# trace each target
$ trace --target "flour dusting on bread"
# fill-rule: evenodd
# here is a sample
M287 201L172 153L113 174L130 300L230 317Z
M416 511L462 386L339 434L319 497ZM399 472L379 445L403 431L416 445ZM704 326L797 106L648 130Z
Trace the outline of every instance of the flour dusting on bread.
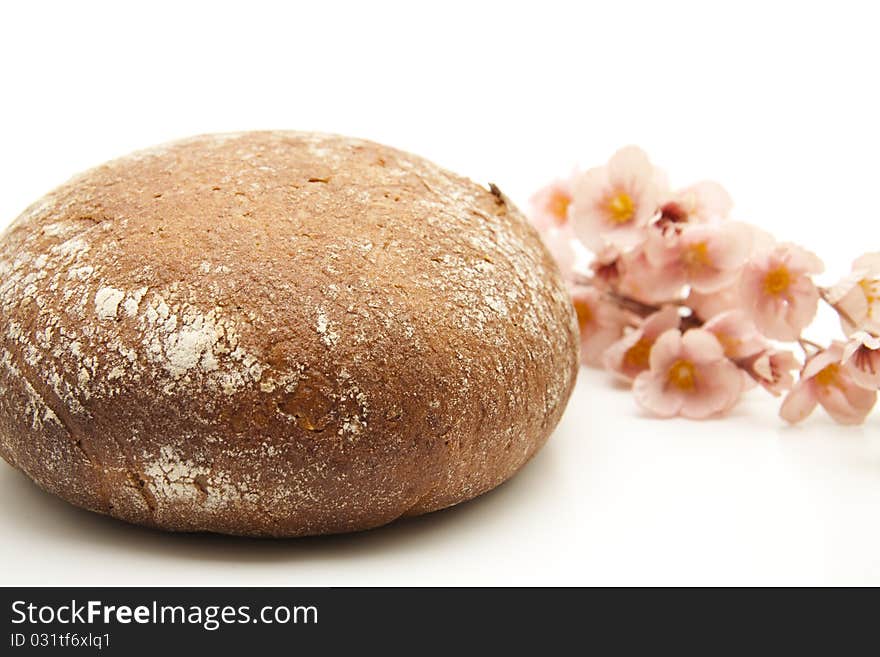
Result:
M296 535L354 530L451 505L485 492L513 474L542 445L562 414L577 372L576 328L566 290L536 233L497 189L488 190L420 158L363 140L309 133L265 132L200 136L135 153L83 173L28 208L3 234L0 252L0 454L46 488L81 506L136 522L177 530L263 535Z

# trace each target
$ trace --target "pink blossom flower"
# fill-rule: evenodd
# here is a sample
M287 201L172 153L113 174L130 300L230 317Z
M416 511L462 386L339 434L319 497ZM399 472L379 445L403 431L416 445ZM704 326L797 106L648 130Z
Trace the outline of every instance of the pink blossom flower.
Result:
M710 319L716 315L729 310L737 309L741 306L740 284L738 276L733 283L712 293L704 293L691 289L686 300L687 304L696 314L700 318L705 321Z
M856 384L869 390L877 390L880 386L880 338L863 331L854 332L844 348L842 356L842 363Z
M718 315L704 325L703 329L708 331L716 337L724 349L725 355L732 360L738 360L750 357L767 348L767 341L760 334L752 321L740 310L731 310Z
M591 250L598 251L607 244L611 244L625 251L633 248L643 241L645 227L656 213L667 193L665 177L656 170L642 150L632 145L617 151L605 166L591 169L577 176L573 183L573 203L571 214L576 233Z
M704 181L686 188L675 193L670 201L666 202L661 208L660 216L655 224L658 229L665 234L672 232L680 232L687 224L701 223L722 220L727 218L733 205L732 199L724 188L717 183L710 181Z
M801 373L801 377L786 397L780 409L780 417L792 424L802 421L813 411L817 404L821 404L834 420L842 424L858 424L862 423L876 402L877 393L873 390L868 390L857 385L846 368L841 365L843 354L843 345L835 342L832 346L809 359Z
M705 293L691 289L686 300L688 305L700 319L707 321L716 315L729 310L739 309L742 304L740 273L731 284L711 293ZM775 242L770 234L754 226L745 224L750 231L753 252L758 250L772 248Z
M824 268L822 261L814 254L793 244L778 244L768 250L764 250L749 261L742 272L741 289L743 308L764 335L774 339L789 341L797 340L803 329L811 323L817 311L819 292L809 275L821 273Z
M868 253L854 261L851 273L831 289L828 295L829 301L843 311L840 318L843 330L848 336L861 328L880 335L880 253Z
M690 284L692 288L700 292L707 293L722 289L734 282L750 253L751 243L751 232L743 224L735 223L697 224L686 227L673 239L655 232L651 232L645 245L645 254L649 263L654 267L654 285L665 288Z
M724 356L723 348L713 334L701 329L691 329L683 335L676 328L664 332L656 341L650 353L650 369L638 375L633 388L637 402L644 408L660 417L671 417L677 415L695 419L701 419L727 412L738 400L743 388L743 379L740 370Z
M593 287L578 287L572 293L572 299L576 313L580 330L581 346L581 359L584 364L595 367L600 366L602 353L613 343L622 336L624 328L629 322L628 317L618 307L604 299L601 291Z
M654 344L659 335L670 329L679 328L680 320L677 308L673 306L664 306L662 309L648 316L639 327L629 332L613 344L604 352L602 360L604 367L613 372L623 379L629 381L633 380L637 375L649 368L651 351Z
M790 351L779 351L768 347L768 349L752 356L741 363L748 375L776 397L783 392L791 389L794 384L794 379L790 371L800 369L800 363Z
M569 212L572 201L571 184L569 180L557 179L534 194L530 200L531 210L529 217L535 227L542 233L549 229L559 229L569 224Z

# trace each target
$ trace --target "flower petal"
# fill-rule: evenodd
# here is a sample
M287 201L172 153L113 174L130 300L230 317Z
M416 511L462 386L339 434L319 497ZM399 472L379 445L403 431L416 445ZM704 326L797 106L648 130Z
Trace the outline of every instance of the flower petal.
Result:
M833 419L840 424L852 425L862 423L872 408L876 400L877 391L870 391L860 387L849 381L844 381L839 385L832 385L821 387L818 392L818 400Z
M835 304L843 311L840 315L841 327L846 334L851 334L864 324L865 320L869 316L870 305L863 289L859 286L857 281L854 287L850 288L849 291L841 295L839 299L831 302ZM835 287L840 291L842 283ZM850 323L850 319L856 324Z
M780 408L779 415L786 421L792 424L795 424L803 420L810 415L818 403L811 382L802 380L797 383L787 395Z
M787 264L790 268L806 274L821 274L825 268L824 264L820 258L815 254L793 243L780 243L775 250L785 254Z
M880 277L880 252L871 252L861 256L854 261L852 266L853 270L863 270L866 276L872 278Z
M720 225L712 245L712 253L717 266L723 269L739 268L749 256L752 245L752 232L748 226L739 222L727 222Z
M676 268L655 267L648 261L643 249L639 249L624 256L621 261L622 273L620 283L620 291L639 300L649 303L663 302L679 296L685 283L685 279L681 271Z
M632 381L632 375L625 366L625 359L628 351L637 344L642 337L643 332L640 328L629 332L609 346L602 354L601 359L603 367L623 379L628 381Z
M702 181L681 192L682 202L691 212L696 214L697 221L707 221L711 219L723 219L728 216L733 206L733 201L729 194L719 183L712 181ZM688 199L692 199L689 204Z
M704 329L714 334L724 348L727 357L735 360L745 358L756 354L767 348L767 342L758 332L752 321L746 317L743 311L737 309L724 312L717 315L704 325Z
M851 293L858 285L864 274L863 270L854 270L841 279L833 286L828 291L828 300L832 303L838 303L847 295Z
M855 381L844 379L841 389L851 407L861 415L862 421L871 410L876 402L877 394L876 390L867 389L861 386L857 385Z
M841 362L843 351L843 346L839 343L835 342L826 349L812 357L807 361L801 375L802 379L812 378L826 367L832 364Z
M600 232L603 248L610 247L625 252L632 251L644 243L646 236L643 226L638 224L633 221L626 226Z
M632 190L641 190L645 184L653 184L654 168L645 152L637 146L631 145L619 149L611 158L608 163L608 177L613 186L622 186Z
M798 283L785 313L786 322L791 329L795 339L814 319L818 309L819 293L815 285L809 279L803 278Z
M591 329L582 331L581 346L581 359L584 364L593 367L600 367L602 363L601 358L606 349L616 341L620 336L622 332L622 328L596 326Z
M594 251L600 250L602 246L601 232L605 227L605 218L598 206L599 201L604 198L608 191L610 184L606 167L598 167L587 170L576 176L572 183L572 204L570 208L570 218L575 235L588 247Z
M664 378L649 370L638 375L633 383L633 391L636 401L641 407L658 416L666 418L678 415L684 401L682 393L676 389L669 389L665 384Z
M573 235L568 225L562 229L552 228L547 228L539 233L544 244L556 263L564 280L568 281L573 279L575 265L577 257L573 241Z
M658 311L648 316L645 320L642 326L643 335L647 338L653 340L668 329L678 328L680 324L680 318L677 307L670 305L665 305Z
M680 358L682 351L682 336L679 330L675 329L670 329L661 334L655 342L652 348L650 356L650 367L652 372L665 373L674 362Z
M738 399L743 388L742 372L732 362L726 359L722 359L715 362L704 365L699 370L697 388L685 397L680 411L682 416L694 419L704 419L725 411L732 407Z
M800 335L800 331L789 323L786 314L788 310L787 305L781 298L763 295L758 300L753 312L752 318L760 332L766 337L783 341L795 341Z
M716 362L724 358L724 350L721 344L718 340L715 335L703 329L691 329L684 333L682 340L682 354L684 358L696 364L703 364Z
M571 185L569 180L557 179L536 192L530 199L530 206L529 218L539 232L568 226L570 214L571 192Z
M688 306L692 308L701 319L708 320L722 312L741 307L740 283L737 279L728 287L706 294L691 289L687 299Z

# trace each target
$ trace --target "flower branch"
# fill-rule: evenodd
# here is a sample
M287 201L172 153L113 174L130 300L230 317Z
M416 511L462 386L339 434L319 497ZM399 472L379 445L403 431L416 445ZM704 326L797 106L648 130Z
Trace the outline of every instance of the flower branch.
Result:
M875 404L880 380L880 252L858 257L848 275L830 289L817 286L812 278L825 270L818 256L794 244L778 241L755 226L731 220L732 199L719 184L706 181L673 191L666 176L635 146L619 150L606 164L552 183L534 195L531 218L568 281L581 332L582 359L585 365L600 367L631 383L637 403L657 416L713 417L728 412L747 390L759 386L776 396L785 395L779 414L792 424L803 419L819 404L836 420L848 424L862 422ZM834 310L839 318L844 338L824 345L802 336L815 318L820 300ZM578 242L593 254L584 267L578 262L574 245ZM803 352L803 362L783 347L784 343L797 344Z

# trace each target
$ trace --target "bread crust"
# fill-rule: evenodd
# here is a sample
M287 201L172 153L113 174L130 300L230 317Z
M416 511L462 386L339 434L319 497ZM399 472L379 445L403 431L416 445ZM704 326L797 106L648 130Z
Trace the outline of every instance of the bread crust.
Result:
M293 536L361 530L452 505L485 493L511 476L540 448L558 422L573 387L577 368L577 327L564 284L538 236L507 199L415 156L367 141L312 133L256 132L201 136L132 154L80 175L31 206L1 236L0 253L0 454L39 485L76 505L138 524L178 531L205 531L254 536Z

